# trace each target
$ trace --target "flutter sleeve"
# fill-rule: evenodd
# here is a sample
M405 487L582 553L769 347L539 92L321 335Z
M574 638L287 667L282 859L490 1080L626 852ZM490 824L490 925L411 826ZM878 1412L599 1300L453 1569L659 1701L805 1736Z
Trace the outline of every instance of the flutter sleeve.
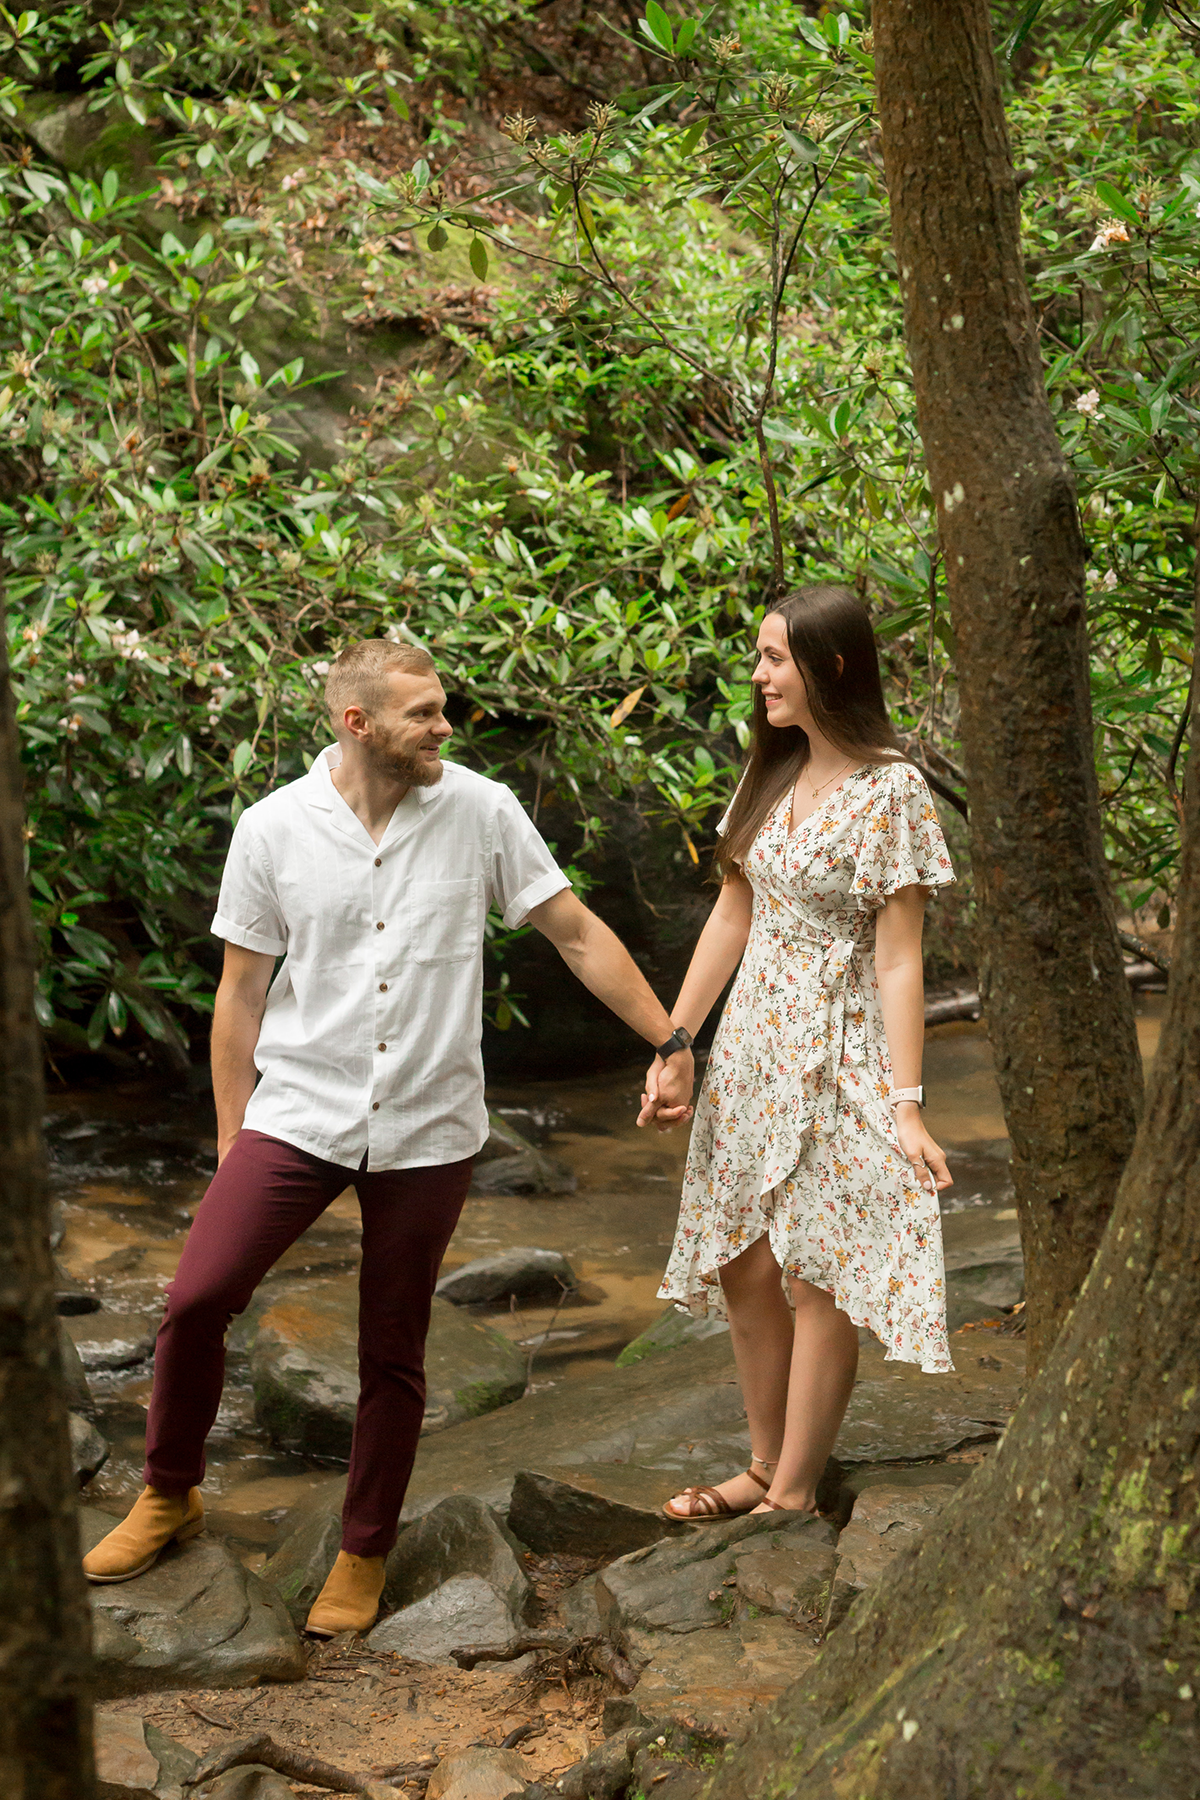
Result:
M954 882L955 874L929 789L921 774L911 764L897 764L889 769L864 817L862 841L857 856L852 891L868 905L876 905L905 887L918 885L931 890Z

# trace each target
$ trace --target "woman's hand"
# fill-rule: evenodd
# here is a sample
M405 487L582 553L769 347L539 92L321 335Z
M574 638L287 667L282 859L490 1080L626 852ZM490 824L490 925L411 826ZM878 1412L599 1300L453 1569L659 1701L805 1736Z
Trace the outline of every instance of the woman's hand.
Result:
M694 1063L690 1051L673 1055L666 1064L657 1056L647 1073L637 1125L641 1127L653 1121L660 1132L668 1131L692 1118L693 1108L690 1103L694 1084Z
M923 1124L920 1107L912 1102L901 1102L894 1107L897 1133L902 1150L912 1165L915 1177L922 1186L926 1186L933 1195L952 1184L944 1153L930 1135Z

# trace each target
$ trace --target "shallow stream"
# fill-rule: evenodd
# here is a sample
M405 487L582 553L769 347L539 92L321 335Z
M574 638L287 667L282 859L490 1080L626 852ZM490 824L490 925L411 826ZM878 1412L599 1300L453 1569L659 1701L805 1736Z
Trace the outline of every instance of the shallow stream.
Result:
M571 1168L578 1186L569 1197L470 1196L444 1266L448 1269L511 1246L539 1246L566 1254L582 1284L578 1301L558 1309L495 1310L482 1316L529 1348L534 1386L563 1382L609 1361L664 1311L656 1291L673 1235L687 1134L639 1131L634 1124L642 1072L636 1065L625 1072L580 1080L492 1088L489 1103ZM50 1091L48 1133L55 1191L61 1203L60 1264L102 1307L67 1321L73 1334L120 1368L88 1370L99 1426L113 1448L109 1461L87 1488L87 1498L108 1506L130 1500L139 1488L150 1378L146 1357L191 1218L215 1164L215 1130L209 1101L167 1096L140 1085ZM1009 1253L1018 1241L1004 1125L987 1037L981 1025L953 1024L930 1029L926 1047L927 1123L949 1155L954 1184L942 1198L947 1266L953 1268ZM245 1547L269 1542L279 1518L328 1466L275 1451L255 1425L246 1358L234 1327L225 1400L210 1442L206 1493ZM267 1282L352 1268L358 1256L357 1203L349 1189L279 1263ZM1143 1056L1153 1055L1165 1001L1162 995L1141 995L1136 1003Z

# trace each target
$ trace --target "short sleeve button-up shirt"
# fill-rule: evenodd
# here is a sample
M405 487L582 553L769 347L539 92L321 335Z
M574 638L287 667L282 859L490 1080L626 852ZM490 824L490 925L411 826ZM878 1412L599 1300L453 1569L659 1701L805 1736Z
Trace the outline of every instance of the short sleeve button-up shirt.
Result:
M330 779L342 753L336 744L319 754L308 774L248 808L237 822L224 872L213 933L246 949L284 958L268 995L255 1055L261 1078L247 1107L244 1124L347 1168L387 1169L445 1164L476 1154L488 1134L481 1053L484 920L494 902L508 927L520 925L534 907L570 885L514 795L503 785L449 762L438 785L408 790L377 846Z

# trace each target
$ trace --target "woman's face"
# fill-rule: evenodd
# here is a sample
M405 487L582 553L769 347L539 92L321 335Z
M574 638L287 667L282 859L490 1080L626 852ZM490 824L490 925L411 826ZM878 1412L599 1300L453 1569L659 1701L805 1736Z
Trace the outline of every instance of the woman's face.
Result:
M766 614L759 629L757 641L758 661L751 678L762 693L769 723L777 728L799 726L808 733L814 728L804 675L791 656L785 622L779 613Z

